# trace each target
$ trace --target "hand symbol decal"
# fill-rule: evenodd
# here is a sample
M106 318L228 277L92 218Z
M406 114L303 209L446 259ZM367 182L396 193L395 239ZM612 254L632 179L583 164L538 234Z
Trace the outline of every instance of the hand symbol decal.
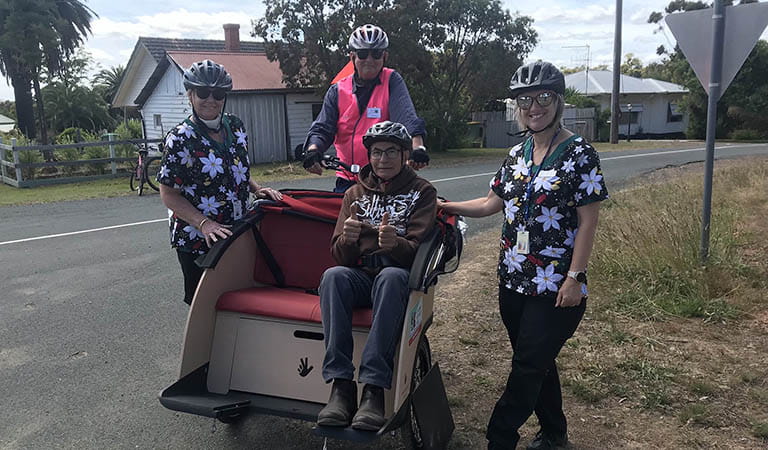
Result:
M313 367L314 366L308 366L308 357L303 357L305 358L300 358L300 364L298 368L298 372L301 377L305 377L312 371Z

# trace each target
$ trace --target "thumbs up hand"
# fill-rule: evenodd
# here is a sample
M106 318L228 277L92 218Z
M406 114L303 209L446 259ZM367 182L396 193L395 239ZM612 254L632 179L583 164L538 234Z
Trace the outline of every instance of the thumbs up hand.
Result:
M396 243L396 234L395 227L389 224L389 213L387 212L383 214L380 226L379 227L379 234L378 239L379 247L384 250L391 250L395 247Z
M350 215L345 221L343 227L342 234L345 240L349 242L356 242L359 238L362 227L362 223L357 220L357 203L352 203L350 210Z

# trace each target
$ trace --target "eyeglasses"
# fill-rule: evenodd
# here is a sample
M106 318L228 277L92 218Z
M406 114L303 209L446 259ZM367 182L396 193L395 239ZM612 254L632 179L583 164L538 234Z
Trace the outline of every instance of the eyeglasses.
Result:
M534 98L538 104L542 107L546 107L552 104L556 95L551 92L542 92L534 97L526 95L521 95L516 98L516 102L519 108L525 110L530 109L533 103Z
M356 54L359 59L367 59L370 54L373 58L377 60L382 58L384 53L384 49L357 49L354 50Z
M387 159L394 159L400 154L401 150L392 147L385 150L371 150L370 155L370 160L378 160L382 159L382 157L386 155Z
M216 88L213 89L205 87L200 87L195 89L196 94L199 99L207 99L211 94L215 100L219 101L224 99L226 95L226 91L224 89Z

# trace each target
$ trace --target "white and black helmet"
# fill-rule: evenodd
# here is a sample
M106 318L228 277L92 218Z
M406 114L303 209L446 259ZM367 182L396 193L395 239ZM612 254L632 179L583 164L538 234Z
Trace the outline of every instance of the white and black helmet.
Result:
M514 98L527 91L543 89L550 90L560 95L564 95L565 91L565 81L563 73L549 62L539 61L520 66L510 80L510 94Z
M405 126L397 122L385 121L372 125L363 137L363 144L369 152L372 145L377 142L393 142L401 146L405 152L412 150L412 139Z
M378 26L371 24L365 24L354 30L349 39L349 50L368 49L379 49L384 50L388 48L389 41L386 33Z
M189 68L184 71L183 78L184 85L187 90L199 87L218 88L226 90L231 90L233 85L231 76L227 72L222 65L206 59L192 64Z

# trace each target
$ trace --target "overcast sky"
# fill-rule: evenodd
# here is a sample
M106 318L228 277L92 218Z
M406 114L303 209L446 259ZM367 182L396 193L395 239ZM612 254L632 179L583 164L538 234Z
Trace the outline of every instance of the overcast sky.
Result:
M92 33L84 47L103 68L126 64L139 36L190 38L223 39L222 23L240 23L241 40L254 40L249 36L251 19L261 17L265 9L262 1L244 0L237 2L218 2L210 0L130 0L126 1L104 0L86 0L86 4L99 15L92 23ZM528 58L549 60L559 66L576 66L585 64L589 53L590 65L612 64L615 3L609 0L554 0L520 1L502 0L504 7L534 18L534 28L539 32L539 44ZM656 48L662 44L669 47L674 45L674 39L669 31L654 34L655 26L645 23L651 11L662 11L670 0L623 0L623 39L622 54L632 53L646 63L656 60ZM0 99L13 99L13 90L0 80Z

